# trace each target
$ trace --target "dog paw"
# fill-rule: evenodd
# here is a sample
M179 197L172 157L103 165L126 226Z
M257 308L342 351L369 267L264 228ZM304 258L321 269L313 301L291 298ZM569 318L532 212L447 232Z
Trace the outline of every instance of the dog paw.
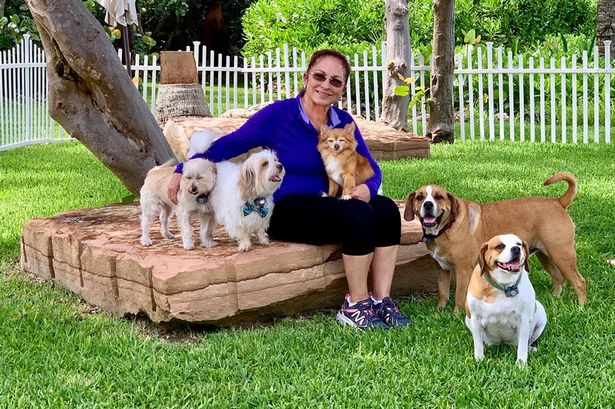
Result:
M216 241L212 240L204 240L203 242L202 240L201 247L204 248L212 248L218 245L218 244Z
M248 251L251 249L252 245L250 241L242 241L238 243L238 250L242 252Z
M525 369L527 366L527 361L519 358L518 360L517 358L516 365L520 368Z
M150 238L141 238L140 242L144 247L148 247L152 245L152 242Z
M342 200L349 200L351 199L351 195L343 195L339 198Z
M329 197L329 195L325 192L321 192L321 197Z
M184 241L183 244L183 248L186 250L193 250L194 248L194 243L191 241Z
M270 243L269 237L268 237L267 233L263 231L263 232L256 233L259 240L259 243L263 245L269 245Z
M174 237L171 233L167 231L168 232L161 232L161 233L163 237L163 238L168 239L174 239Z

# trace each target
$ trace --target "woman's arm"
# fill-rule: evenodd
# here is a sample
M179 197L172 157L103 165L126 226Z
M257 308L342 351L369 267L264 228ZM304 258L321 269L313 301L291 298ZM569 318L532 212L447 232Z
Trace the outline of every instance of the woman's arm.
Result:
M269 143L270 132L266 132L269 128L276 126L276 104L274 103L263 108L246 121L240 128L228 134L221 137L212 143L206 152L194 155L190 158L201 158L217 162L228 160L245 153L254 148L265 146ZM183 163L179 163L176 168L175 173L182 173L183 167Z
M260 110L250 118L239 128L235 131L221 137L212 143L206 152L194 155L189 159L196 158L202 158L217 162L230 159L257 147L267 145L269 141L270 132L266 132L270 127L275 126L276 108L274 103ZM179 163L176 168L167 188L167 193L169 198L173 203L177 204L177 195L179 188L183 167L183 163Z

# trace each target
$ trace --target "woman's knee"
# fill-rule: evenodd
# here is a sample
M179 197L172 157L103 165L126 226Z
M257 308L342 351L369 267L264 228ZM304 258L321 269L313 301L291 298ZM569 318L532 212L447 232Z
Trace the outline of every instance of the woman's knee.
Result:
M375 196L370 203L373 207L377 222L376 245L377 247L381 247L400 244L401 232L401 216L396 203L390 198L382 196Z

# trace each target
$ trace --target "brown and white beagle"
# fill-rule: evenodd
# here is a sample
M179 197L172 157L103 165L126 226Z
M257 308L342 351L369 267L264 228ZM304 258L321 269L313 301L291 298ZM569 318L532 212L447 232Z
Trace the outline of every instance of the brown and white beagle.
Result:
M517 364L526 364L528 355L528 349L542 333L547 322L546 310L536 298L534 289L528 277L528 245L514 234L506 234L493 237L481 246L477 264L471 276L466 299L466 325L472 334L474 345L474 358L480 361L484 355L484 345L508 344L517 346Z
M443 269L438 278L438 308L446 307L450 291L451 271L455 274L456 287L455 298L455 311L463 307L469 280L476 261L481 244L498 234L512 232L528 243L529 247L552 277L554 297L560 295L565 278L574 286L580 306L586 302L586 281L577 268L577 259L575 249L575 225L566 210L575 197L577 188L576 178L571 173L559 172L543 182L547 185L560 181L568 181L568 189L560 198L527 197L480 204L454 196L438 185L425 185L409 194L405 208L404 218L409 221L418 216L424 232L423 239L430 253Z

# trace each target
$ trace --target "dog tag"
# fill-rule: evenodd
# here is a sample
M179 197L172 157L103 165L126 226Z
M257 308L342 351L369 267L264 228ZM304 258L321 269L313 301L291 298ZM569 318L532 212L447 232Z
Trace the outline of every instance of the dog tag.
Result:
M266 199L264 198L258 198L254 200L254 203L259 207L263 207L266 203Z
M518 292L518 287L514 286L515 287L510 287L506 289L505 290L505 295L508 297L513 297L517 295L518 295L519 291Z
M206 194L200 194L196 199L198 203L202 204L206 204L208 200L208 198Z

